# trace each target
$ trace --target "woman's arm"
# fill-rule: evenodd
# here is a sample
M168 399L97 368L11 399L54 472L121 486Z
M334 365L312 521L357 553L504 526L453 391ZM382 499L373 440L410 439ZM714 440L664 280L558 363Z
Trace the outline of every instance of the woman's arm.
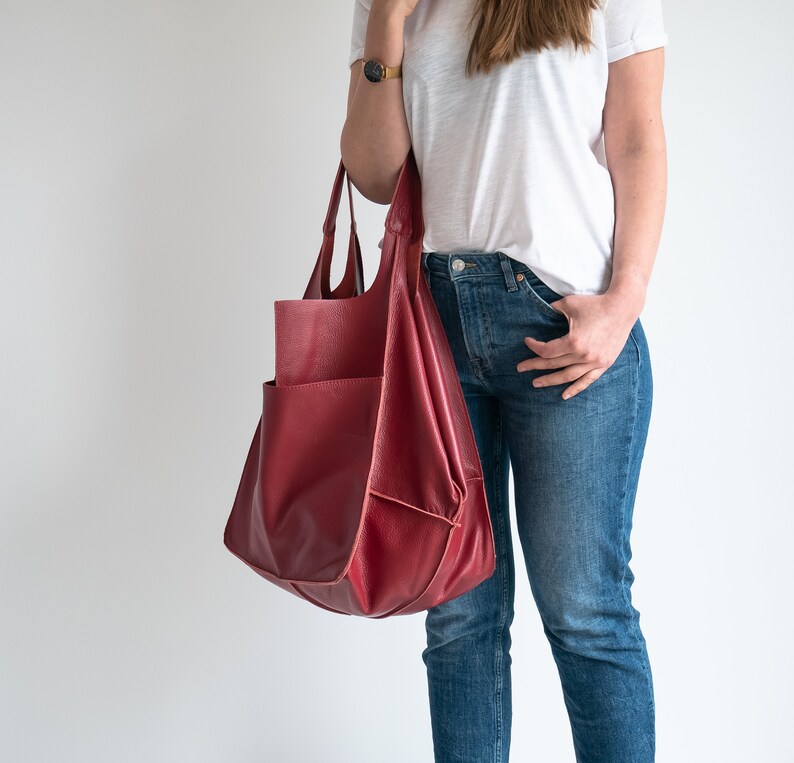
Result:
M615 295L630 317L638 317L644 305L647 286L655 259L661 234L666 200L667 178L666 143L661 111L661 100L664 66L664 48L660 47L625 57L609 64L609 77L603 114L605 150L615 194L615 224L611 283L606 293Z
M516 370L560 369L534 378L533 385L539 387L571 382L561 393L565 400L585 389L609 368L621 352L645 302L645 295L661 233L666 195L666 147L661 115L661 94L664 57L663 48L658 47L619 58L609 64L609 78L603 117L605 148L615 194L615 224L611 283L603 294L569 295L551 304L568 318L569 333L546 342L527 336L524 341L537 356L521 361Z
M364 77L361 60L352 63L348 97L347 116L340 139L341 157L351 181L364 196L373 202L387 204L391 201L400 170L410 149L411 141L403 99L402 78L389 79L374 84ZM364 53L364 60L375 58L387 66L401 65L404 51L404 23L416 3L385 0L373 0L368 19Z

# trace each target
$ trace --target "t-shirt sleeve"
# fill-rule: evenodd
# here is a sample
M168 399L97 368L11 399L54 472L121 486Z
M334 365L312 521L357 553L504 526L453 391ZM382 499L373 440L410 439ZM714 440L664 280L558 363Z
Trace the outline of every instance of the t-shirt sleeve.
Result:
M358 59L363 57L368 19L372 0L354 0L354 6L349 58L348 65L351 66Z
M604 10L607 52L607 59L609 63L636 53L664 46L669 42L664 26L661 0L608 0Z

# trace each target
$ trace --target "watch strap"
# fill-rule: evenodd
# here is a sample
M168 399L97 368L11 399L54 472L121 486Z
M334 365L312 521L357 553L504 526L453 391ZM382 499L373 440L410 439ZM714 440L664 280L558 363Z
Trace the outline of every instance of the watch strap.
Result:
M368 60L375 60L381 67L383 71L382 80L399 78L402 74L402 64L390 67L385 65L377 59L370 59L360 58L362 69L363 70Z

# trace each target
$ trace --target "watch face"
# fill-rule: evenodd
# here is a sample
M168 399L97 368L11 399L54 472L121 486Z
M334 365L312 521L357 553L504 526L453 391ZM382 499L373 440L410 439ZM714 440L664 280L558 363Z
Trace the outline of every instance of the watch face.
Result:
M380 63L374 60L368 60L364 66L364 73L367 79L372 82L380 82L383 78L383 68Z

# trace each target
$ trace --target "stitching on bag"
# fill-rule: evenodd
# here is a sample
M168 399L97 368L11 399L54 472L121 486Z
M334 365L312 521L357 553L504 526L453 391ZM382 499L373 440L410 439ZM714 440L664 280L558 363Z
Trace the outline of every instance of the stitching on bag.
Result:
M383 374L377 376L334 379L324 380L313 382L284 385L277 385L265 383L269 387L280 390L304 389L308 387L323 385L330 385L334 384L339 385L360 383L383 379Z
M379 497L402 505L431 517L439 519L451 525L459 528L462 524L441 515L436 514L420 508L389 495L380 492L370 488L369 492Z

